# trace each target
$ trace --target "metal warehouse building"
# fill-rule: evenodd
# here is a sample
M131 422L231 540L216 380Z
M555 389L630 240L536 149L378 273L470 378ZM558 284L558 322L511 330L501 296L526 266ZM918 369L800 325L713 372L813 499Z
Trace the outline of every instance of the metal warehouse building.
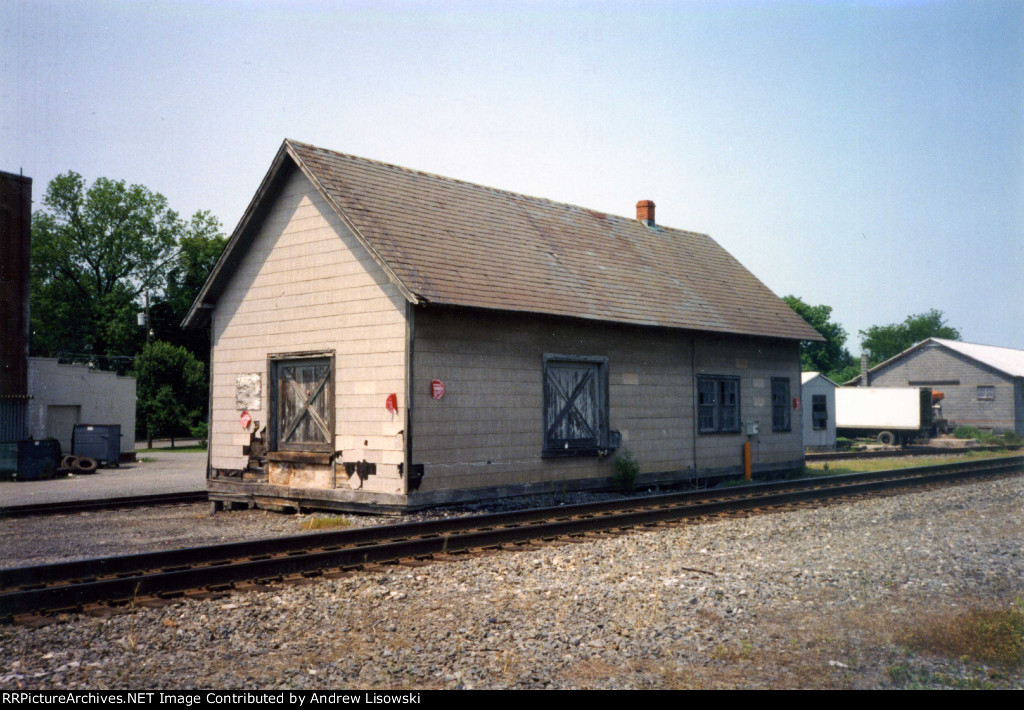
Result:
M635 220L411 170L286 140L185 321L188 327L212 327L211 433L208 487L212 500L345 509L407 509L462 500L606 484L616 453L628 448L648 482L742 471L742 445L750 441L754 471L802 465L799 342L821 337L709 236L659 226L650 200L638 202Z

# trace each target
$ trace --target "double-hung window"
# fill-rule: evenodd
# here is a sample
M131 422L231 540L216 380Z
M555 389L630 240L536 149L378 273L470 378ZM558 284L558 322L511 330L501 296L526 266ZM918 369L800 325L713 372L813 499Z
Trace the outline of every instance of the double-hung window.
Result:
M812 430L823 430L827 429L828 418L827 403L826 395L816 394L812 396Z
M740 432L739 378L731 376L701 375L697 377L698 399L698 429L700 433L733 432Z
M783 432L790 431L791 427L790 392L790 382L788 378L781 378L771 377L772 423L772 431Z
M556 355L544 355L544 423L543 456L593 455L609 447L608 418L608 359L604 357L583 357Z

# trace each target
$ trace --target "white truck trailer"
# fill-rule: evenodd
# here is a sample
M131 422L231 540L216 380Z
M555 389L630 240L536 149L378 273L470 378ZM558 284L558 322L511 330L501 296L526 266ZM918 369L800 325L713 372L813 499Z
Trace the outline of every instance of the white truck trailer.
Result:
M932 422L932 393L930 387L837 387L835 393L836 421L837 436L850 437L872 436L885 445L897 444L904 445L912 439L921 437L928 438Z

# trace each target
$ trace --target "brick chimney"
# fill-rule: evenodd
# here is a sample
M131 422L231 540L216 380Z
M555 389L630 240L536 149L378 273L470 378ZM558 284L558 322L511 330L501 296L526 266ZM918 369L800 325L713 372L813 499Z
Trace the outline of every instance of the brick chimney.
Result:
M649 227L654 226L655 222L655 203L650 200L641 200L636 204L637 216L637 220L640 221Z
M869 375L869 355L867 352L863 352L861 356L861 377L859 382L859 386L866 387L870 386Z

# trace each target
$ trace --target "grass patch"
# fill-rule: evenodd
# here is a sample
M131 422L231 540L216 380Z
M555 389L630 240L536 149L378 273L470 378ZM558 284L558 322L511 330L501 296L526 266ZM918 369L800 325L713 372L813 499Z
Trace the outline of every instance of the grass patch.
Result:
M849 438L841 437L836 437L836 446L837 450L845 450L850 449L854 446L855 442L853 439Z
M710 655L711 659L722 661L736 661L742 659L749 659L753 651L753 645L748 641L742 640L737 644L720 644L715 647Z
M962 454L938 456L891 457L866 459L817 462L806 463L805 473L811 476L834 475L915 467L982 459L1020 456L1020 451L991 451L977 452L969 451Z
M310 519L301 524L300 529L315 530L351 527L352 523L348 518L341 516L333 516L331 517L318 517Z
M997 435L989 431L982 430L975 427L962 426L956 428L953 435L959 439L971 439L987 445L1016 446L1024 445L1024 437L1019 436L1011 432L1007 432L1001 435Z
M974 609L949 615L928 617L896 640L916 652L996 666L1006 669L1016 669L1024 667L1024 604L1020 603L1009 609Z
M140 449L136 450L136 454L143 453L185 453L204 452L208 449L204 446L191 445L193 446L177 446L173 448L164 448Z
M949 674L912 664L904 663L898 663L889 667L888 672L889 678L893 685L910 690L929 690L947 688L951 688L959 690L993 690L999 687L986 677L971 673L964 675Z
M964 426L956 427L953 436L959 439L972 439L984 443L994 443L997 438L994 434L979 429L974 427Z

